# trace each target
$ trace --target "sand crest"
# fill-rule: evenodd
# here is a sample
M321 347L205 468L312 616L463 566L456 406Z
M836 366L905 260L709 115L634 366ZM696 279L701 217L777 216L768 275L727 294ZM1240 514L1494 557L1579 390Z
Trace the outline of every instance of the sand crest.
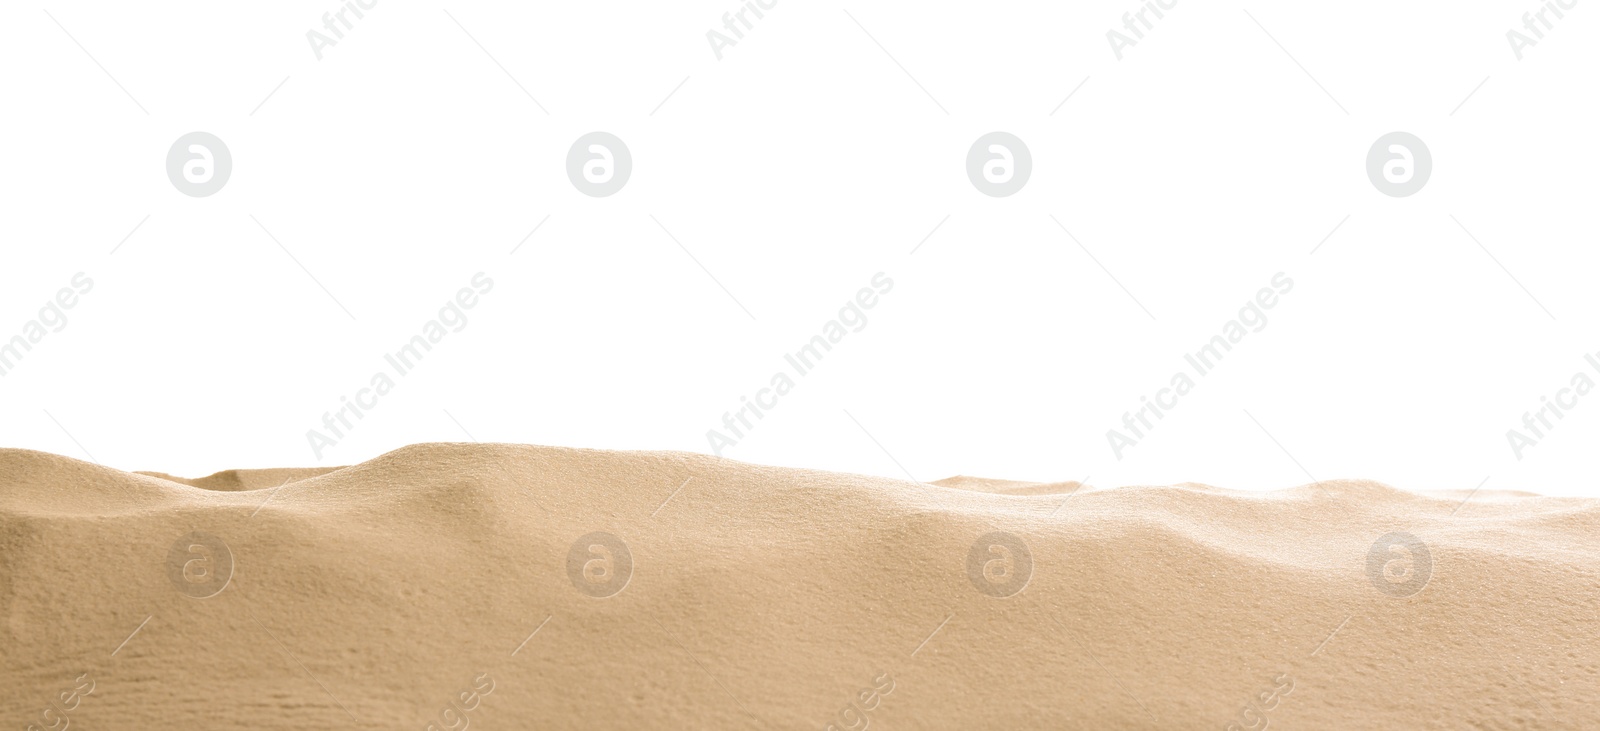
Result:
M0 715L15 729L489 728L1114 729L1600 728L1600 501L1502 493L1415 494L1372 482L1336 481L1256 494L1197 485L1105 488L960 477L931 483L759 466L690 453L593 451L512 445L422 444L342 469L235 470L197 479L125 472L35 451L0 450Z

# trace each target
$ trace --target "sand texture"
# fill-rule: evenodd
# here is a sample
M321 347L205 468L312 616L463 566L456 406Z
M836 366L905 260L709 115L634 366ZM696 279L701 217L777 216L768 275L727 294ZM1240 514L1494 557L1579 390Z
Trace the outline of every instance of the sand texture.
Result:
M1600 501L1499 492L1415 494L1373 482L1339 481L1253 494L1197 485L1105 489L960 477L932 483L758 466L691 453L594 451L511 445L431 444L408 447L346 469L234 470L198 480L125 472L36 451L0 450L0 708L6 728L35 729L680 729L1598 729L1600 712Z

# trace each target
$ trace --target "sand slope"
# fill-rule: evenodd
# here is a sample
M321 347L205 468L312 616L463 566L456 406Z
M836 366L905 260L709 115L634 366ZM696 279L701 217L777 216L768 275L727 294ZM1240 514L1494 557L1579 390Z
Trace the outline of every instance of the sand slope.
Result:
M119 471L40 452L0 450L0 715L9 727L108 729L462 729L773 729L1263 728L1329 729L1600 728L1600 502L1499 493L1419 495L1368 482L1331 482L1256 495L1194 485L1107 489L956 478L934 484L758 466L687 453L582 451L524 445L415 445L342 470L237 471L192 481ZM1373 543L1392 531L1413 535L1422 545L1374 552Z

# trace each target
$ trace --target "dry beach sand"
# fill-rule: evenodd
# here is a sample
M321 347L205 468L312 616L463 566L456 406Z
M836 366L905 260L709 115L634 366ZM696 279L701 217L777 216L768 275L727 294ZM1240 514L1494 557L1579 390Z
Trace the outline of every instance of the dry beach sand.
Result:
M341 469L236 470L196 480L116 470L36 451L0 450L0 712L8 729L202 729L867 729L1435 729L1600 728L1600 501L1500 493L1414 494L1372 482L1339 481L1253 494L1196 485L1100 489L960 477L931 483L758 466L689 453L592 451L509 445L424 444Z

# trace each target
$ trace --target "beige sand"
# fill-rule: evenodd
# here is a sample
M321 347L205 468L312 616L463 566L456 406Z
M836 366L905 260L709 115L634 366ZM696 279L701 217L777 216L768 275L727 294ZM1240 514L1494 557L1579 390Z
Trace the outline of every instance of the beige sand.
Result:
M159 729L724 729L1064 729L1327 729L1600 728L1600 501L1497 493L1416 495L1371 482L1331 482L1256 495L1195 485L1108 489L957 478L929 485L844 474L763 467L693 454L440 444L413 446L343 470L237 471L192 481L119 471L20 449L0 452L0 704L6 728ZM1422 546L1372 551L1381 535L1410 533Z

